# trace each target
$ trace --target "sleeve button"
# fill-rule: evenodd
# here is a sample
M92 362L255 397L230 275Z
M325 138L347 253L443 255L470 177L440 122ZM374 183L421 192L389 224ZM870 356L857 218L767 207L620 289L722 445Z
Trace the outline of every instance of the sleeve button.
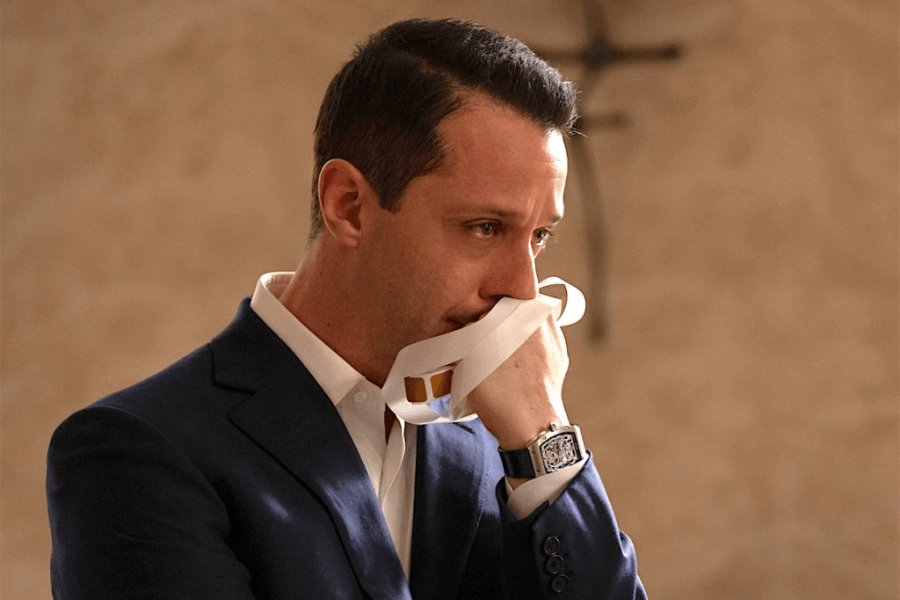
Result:
M549 536L544 540L542 549L545 555L550 556L556 554L560 550L561 543L558 537L554 536Z
M569 584L569 578L564 575L555 575L550 581L550 586L552 591L556 593L563 593L567 588Z
M548 574L555 575L560 574L564 569L565 560L561 556L557 555L551 555L546 561L544 567Z

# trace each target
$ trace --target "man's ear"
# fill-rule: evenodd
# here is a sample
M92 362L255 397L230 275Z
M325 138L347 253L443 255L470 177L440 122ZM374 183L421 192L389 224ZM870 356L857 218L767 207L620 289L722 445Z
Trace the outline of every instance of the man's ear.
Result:
M325 226L337 242L344 246L355 247L361 238L361 222L360 215L363 205L368 202L377 202L377 198L363 174L350 163L342 159L331 159L323 166L319 174L318 185L319 203Z

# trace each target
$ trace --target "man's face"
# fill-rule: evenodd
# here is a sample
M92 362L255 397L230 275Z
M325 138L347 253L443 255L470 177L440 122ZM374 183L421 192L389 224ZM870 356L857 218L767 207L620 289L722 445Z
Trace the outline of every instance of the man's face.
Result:
M371 324L385 337L386 346L397 351L411 343L460 328L484 316L503 295L526 300L537 296L537 281L534 262L563 213L563 193L568 161L561 133L547 131L509 109L480 98L445 119L439 127L446 154L443 170L414 179L403 194L398 212L376 211L372 226L360 245L364 258L370 306L377 307L372 316L383 321Z

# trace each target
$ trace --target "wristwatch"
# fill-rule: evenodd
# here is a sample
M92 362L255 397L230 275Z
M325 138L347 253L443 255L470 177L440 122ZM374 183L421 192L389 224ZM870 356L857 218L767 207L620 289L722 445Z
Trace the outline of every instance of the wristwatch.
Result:
M517 450L505 450L499 447L499 452L506 476L513 478L532 478L548 474L578 463L587 455L580 430L577 425L560 425L552 421L547 429L531 440L525 448Z

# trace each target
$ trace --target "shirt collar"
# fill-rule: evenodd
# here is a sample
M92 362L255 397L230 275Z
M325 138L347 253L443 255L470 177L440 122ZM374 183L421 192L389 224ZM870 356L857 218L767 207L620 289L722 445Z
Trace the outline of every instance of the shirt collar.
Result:
M333 350L317 337L278 300L293 275L291 272L272 272L264 275L258 280L250 306L274 333L293 351L331 400L335 406L357 386L368 381Z

